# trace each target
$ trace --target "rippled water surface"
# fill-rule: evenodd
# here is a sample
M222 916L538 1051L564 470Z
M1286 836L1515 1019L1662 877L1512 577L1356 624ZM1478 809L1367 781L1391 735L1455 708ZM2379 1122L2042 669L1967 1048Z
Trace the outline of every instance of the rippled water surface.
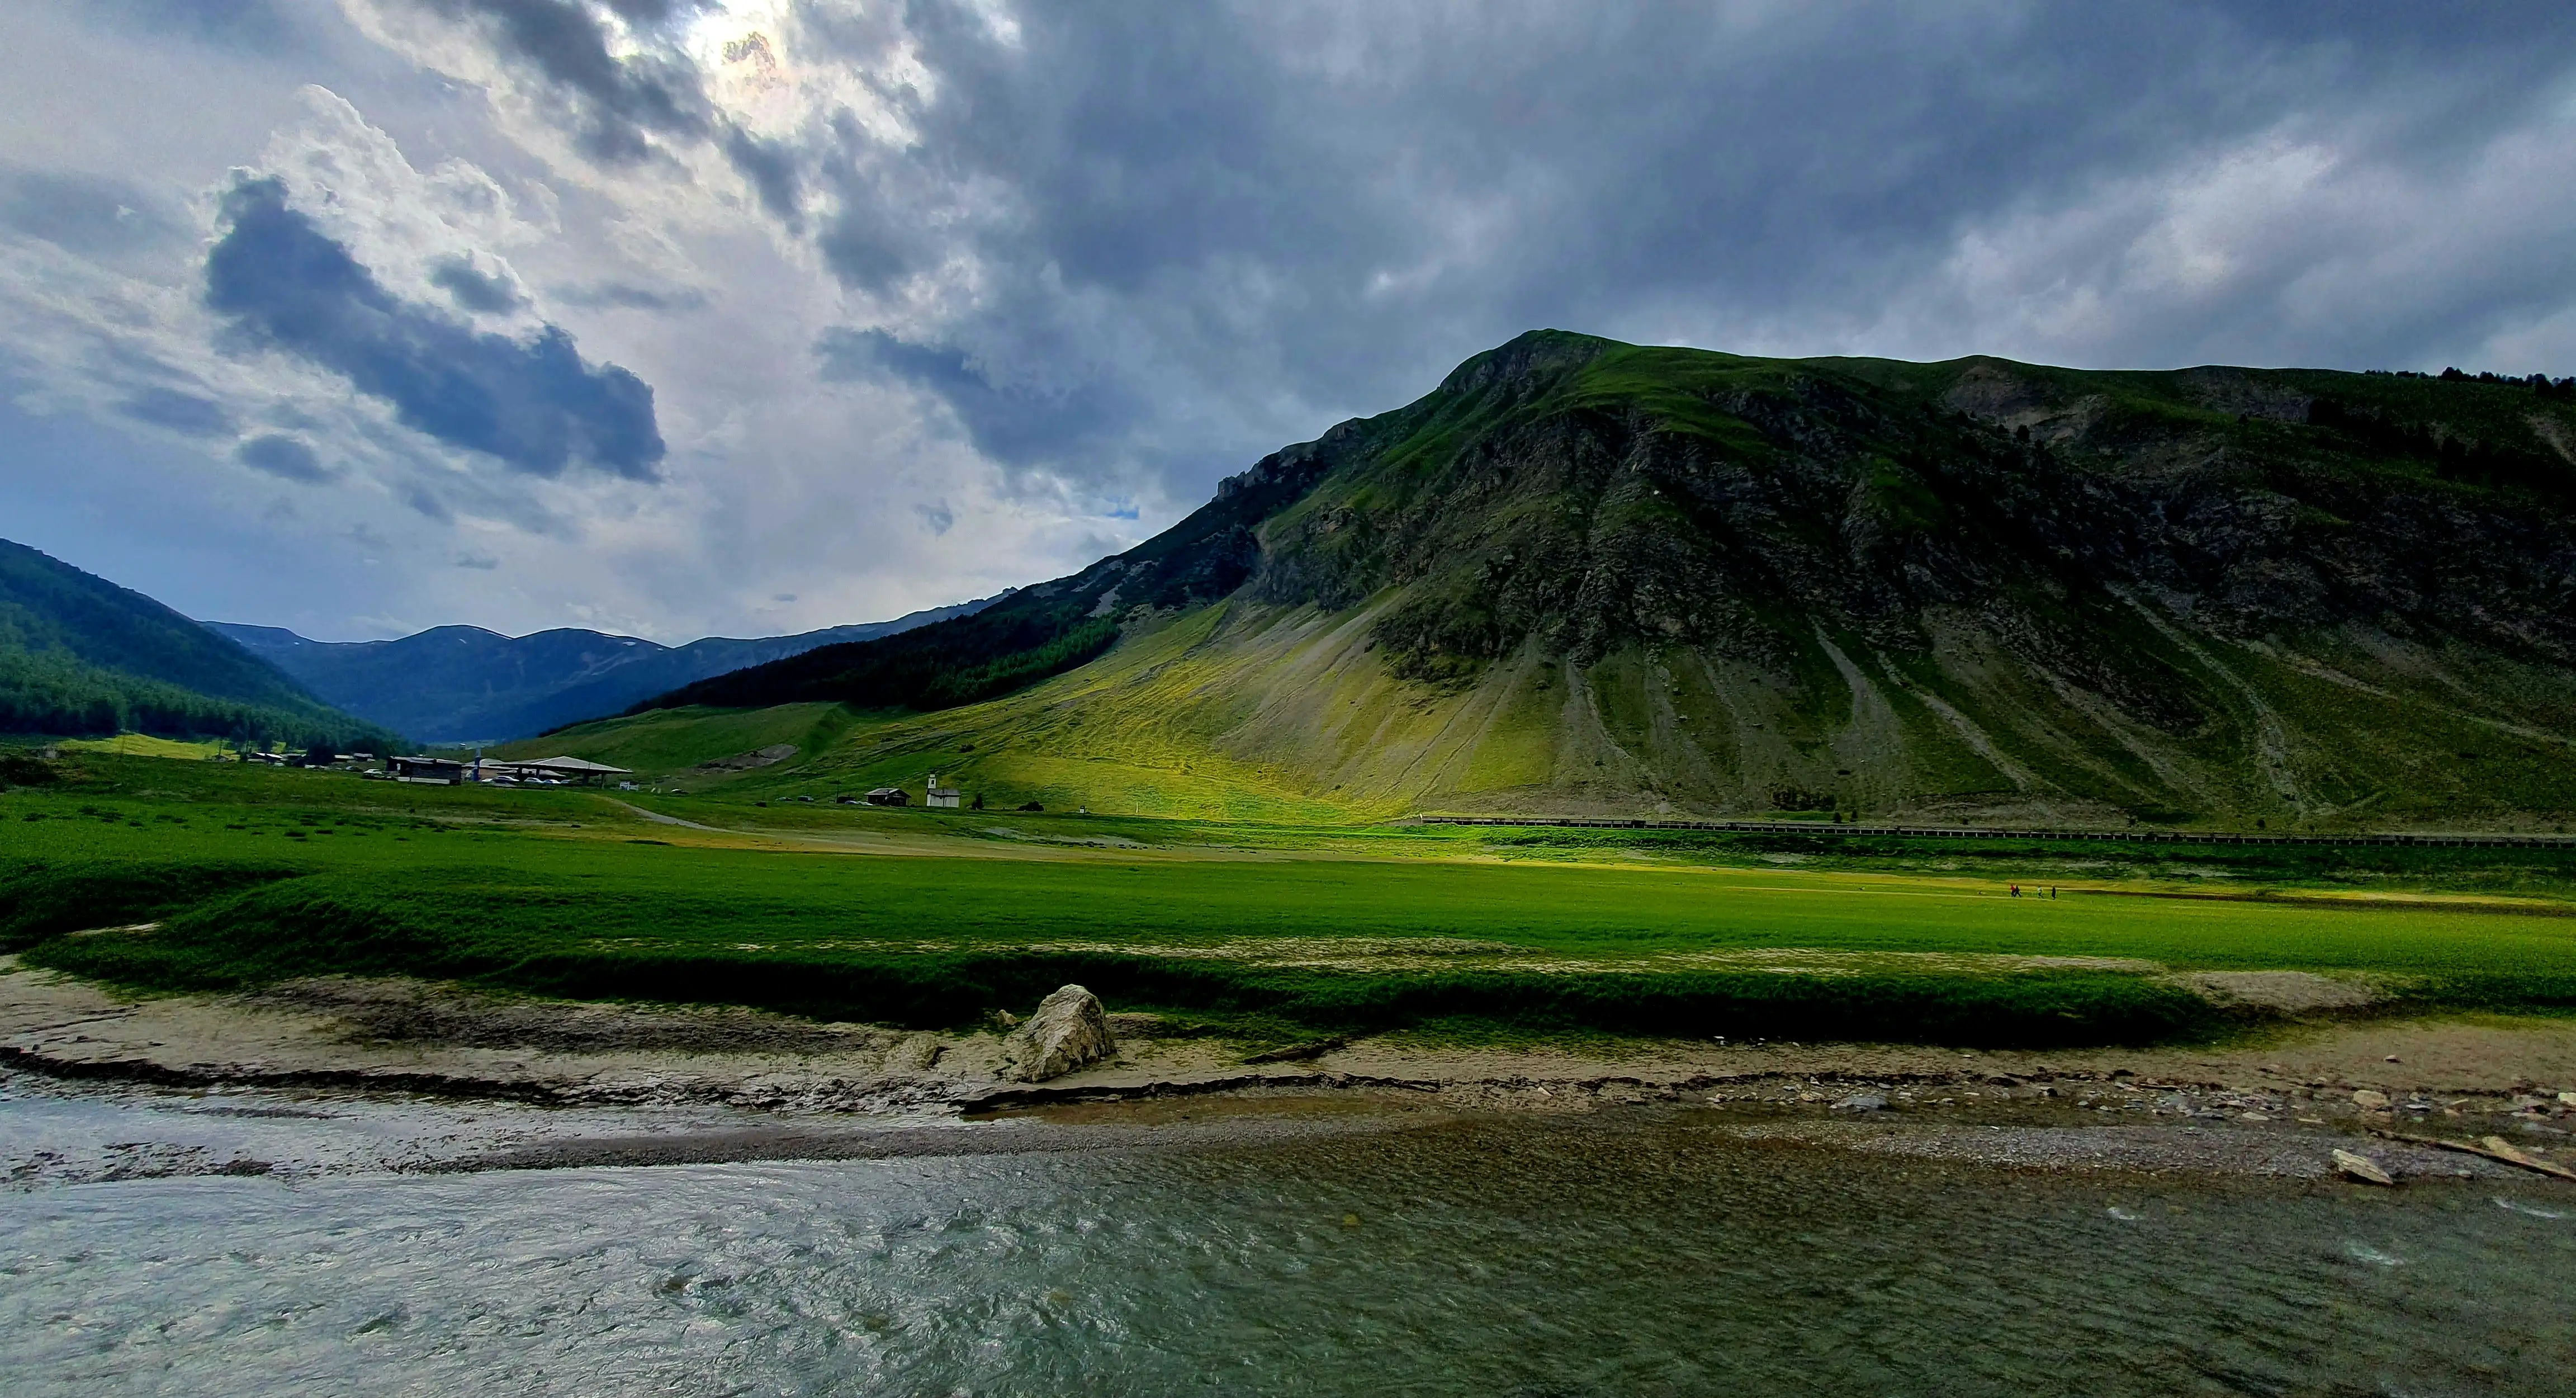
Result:
M840 1162L413 1175L144 1179L47 1187L0 1196L0 1368L11 1393L1318 1393L1322 1394L2213 1393L2565 1394L2576 1371L2576 1200L2548 1186L2434 1185L2375 1195L2341 1187L2026 1175L1732 1140L1714 1119L1476 1121L1238 1145Z

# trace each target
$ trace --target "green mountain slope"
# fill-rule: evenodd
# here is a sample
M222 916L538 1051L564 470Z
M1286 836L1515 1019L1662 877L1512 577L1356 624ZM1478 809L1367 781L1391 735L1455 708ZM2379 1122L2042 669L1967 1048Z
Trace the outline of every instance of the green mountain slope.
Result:
M1266 458L1173 532L970 619L736 674L666 701L736 706L830 699L880 711L821 752L744 780L782 786L955 773L997 802L1045 798L1106 809L1297 816L1411 811L1714 814L1836 809L1865 815L2286 825L2556 824L2576 801L2576 392L2561 385L2292 370L2070 371L1994 361L1763 360L1540 331L1465 363L1426 399Z
M336 744L389 742L393 735L323 705L272 664L149 598L20 545L0 539L0 731L66 736L136 731L179 737L327 739Z
M1314 465L1278 469L1275 456L1253 473L1225 482L1216 499L1157 537L1075 575L1020 590L974 613L883 639L821 647L797 656L704 680L637 704L631 712L695 705L747 707L820 700L862 707L944 708L1003 694L1080 665L1107 651L1128 628L1223 598L1243 585L1264 557L1255 527L1296 500L1320 474Z

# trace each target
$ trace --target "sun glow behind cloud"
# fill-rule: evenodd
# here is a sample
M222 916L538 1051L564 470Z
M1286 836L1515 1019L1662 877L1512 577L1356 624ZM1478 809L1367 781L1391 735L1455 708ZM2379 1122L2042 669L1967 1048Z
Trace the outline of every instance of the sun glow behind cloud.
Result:
M804 7L775 0L748 0L706 11L684 25L676 44L708 77L706 93L726 119L762 137L784 137L844 112L878 141L900 145L915 136L890 94L909 94L916 100L935 100L936 76L921 63L916 46L899 33L864 62L852 63L846 53L821 62L805 62L803 50L813 43L803 24Z

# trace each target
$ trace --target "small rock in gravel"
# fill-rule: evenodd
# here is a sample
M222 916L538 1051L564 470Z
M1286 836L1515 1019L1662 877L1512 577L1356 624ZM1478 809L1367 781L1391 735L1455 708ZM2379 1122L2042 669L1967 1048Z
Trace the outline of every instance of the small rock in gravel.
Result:
M929 1071L937 1062L945 1047L933 1036L926 1034L912 1034L898 1042L887 1054L886 1065L889 1070L917 1073Z
M2352 1099L2355 1104L2369 1110L2384 1110L2390 1105L2391 1100L2386 1094L2370 1089L2358 1089L2352 1095Z
M2367 1157L2338 1148L2332 1155L2338 1172L2348 1177L2379 1186L2394 1186L2396 1182L2378 1163Z

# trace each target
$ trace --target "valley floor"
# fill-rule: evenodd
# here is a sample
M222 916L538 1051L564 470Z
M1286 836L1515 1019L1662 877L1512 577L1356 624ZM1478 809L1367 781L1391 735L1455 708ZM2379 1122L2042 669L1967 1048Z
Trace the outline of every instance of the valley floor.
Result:
M2255 1090L2242 1065L2282 1064L2283 1090L2378 1082L2374 1033L2420 1034L2448 1077L2387 1088L2490 1095L2528 1084L2576 1090L2563 1045L2576 996L2576 851L1942 842L1669 831L1228 824L1021 813L894 811L592 792L400 786L351 776L85 754L51 784L0 791L0 933L22 1063L233 1081L252 1063L291 1077L607 1100L733 1100L747 1095L866 1108L995 1100L993 1016L1078 981L1124 1017L1127 1061L1074 1088L1171 1091L1303 1082L1410 1083L1541 1106L1568 1085L1633 1078L1692 1093L1722 1082L1949 1080L1977 1064L1961 1051L2011 1052L2025 1086L2055 1066L2107 1078L2124 1053L2134 1074ZM2535 1029L2462 1028L2480 1014Z

